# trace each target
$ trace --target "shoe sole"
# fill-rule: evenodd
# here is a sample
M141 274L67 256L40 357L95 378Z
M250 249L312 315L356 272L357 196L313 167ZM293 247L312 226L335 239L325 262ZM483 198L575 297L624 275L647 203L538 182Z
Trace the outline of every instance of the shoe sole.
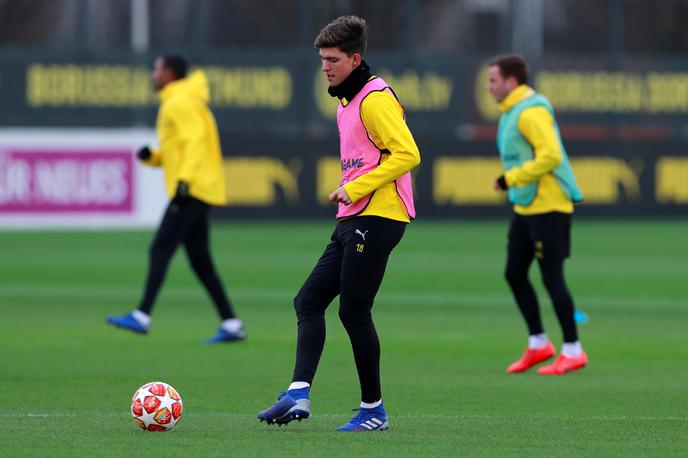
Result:
M310 413L302 410L294 410L288 412L281 417L277 418L264 418L258 417L260 422L265 422L269 425L277 424L279 426L285 425L295 420L300 422L310 417Z
M514 370L509 370L509 368L507 368L507 373L511 374L515 374L524 372L529 370L542 363L551 359L555 354L556 353L552 353L552 354L537 361L526 367L522 369Z
M389 425L388 421L385 421L379 428L371 429L367 429L357 430L359 429L348 430L340 429L336 429L335 432L354 432L354 433L358 432L362 433L365 432L386 431L389 429Z
M202 343L208 345L219 344L223 344L236 343L244 341L247 337L243 337L239 338L229 339L216 341L206 340L202 341Z
M129 327L120 325L116 323L108 321L106 321L106 323L120 329L128 330L137 334L144 335L148 333L148 331L136 330Z
M538 372L539 375L544 375L546 376L550 375L559 376L563 375L583 369L588 366L586 364L563 372L556 372L546 373Z

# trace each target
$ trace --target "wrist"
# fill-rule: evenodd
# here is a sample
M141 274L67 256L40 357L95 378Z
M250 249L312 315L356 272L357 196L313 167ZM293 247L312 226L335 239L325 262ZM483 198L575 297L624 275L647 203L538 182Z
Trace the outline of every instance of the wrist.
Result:
M350 188L352 188L356 187L351 183L353 182L349 182L344 185L341 186L342 189L346 194L351 201L353 203L360 199L360 197Z

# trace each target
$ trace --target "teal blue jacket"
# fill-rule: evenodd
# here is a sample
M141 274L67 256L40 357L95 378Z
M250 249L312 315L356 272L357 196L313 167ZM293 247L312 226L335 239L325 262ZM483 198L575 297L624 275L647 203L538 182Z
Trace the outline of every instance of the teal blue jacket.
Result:
M520 101L507 111L503 113L500 119L497 138L497 144L500 154L500 158L505 170L520 166L525 162L534 159L534 152L532 147L519 131L518 121L523 110L535 106L543 106L554 116L554 111L551 104L543 95L537 93ZM574 202L579 202L584 198L576 183L566 150L563 145L558 127L555 121L554 127L562 155L562 159L559 165L551 171L567 196ZM537 194L537 182L521 187L510 187L508 193L509 199L512 203L523 206L531 205Z

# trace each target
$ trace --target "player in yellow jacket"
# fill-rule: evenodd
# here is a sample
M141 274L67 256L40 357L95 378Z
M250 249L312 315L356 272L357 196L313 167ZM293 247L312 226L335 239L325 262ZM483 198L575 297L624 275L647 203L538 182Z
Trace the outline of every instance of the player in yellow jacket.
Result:
M213 301L222 321L217 334L204 342L209 343L235 342L246 338L242 322L237 318L214 266L209 250L209 207L226 204L226 194L219 137L214 117L208 107L209 93L207 78L200 69L187 77L187 63L182 57L164 56L156 59L152 73L152 80L161 102L156 125L160 146L157 150L145 146L136 154L144 164L163 167L167 192L171 199L150 249L149 270L144 292L137 309L124 316L109 316L106 322L118 327L145 334L151 325L151 312L171 259L179 244L183 244L192 267Z

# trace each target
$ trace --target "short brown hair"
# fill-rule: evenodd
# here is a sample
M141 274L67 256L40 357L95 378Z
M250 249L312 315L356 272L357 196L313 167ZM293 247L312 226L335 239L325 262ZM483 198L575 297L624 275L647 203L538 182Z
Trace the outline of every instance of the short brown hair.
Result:
M315 48L327 48L336 47L350 56L357 52L363 56L367 47L367 25L365 20L359 17L352 15L341 16L332 21L320 31L314 42Z
M505 54L503 55L497 56L489 61L488 66L497 66L500 70L501 75L505 79L512 76L516 79L519 84L528 84L528 76L529 72L528 65L524 57L519 54Z

